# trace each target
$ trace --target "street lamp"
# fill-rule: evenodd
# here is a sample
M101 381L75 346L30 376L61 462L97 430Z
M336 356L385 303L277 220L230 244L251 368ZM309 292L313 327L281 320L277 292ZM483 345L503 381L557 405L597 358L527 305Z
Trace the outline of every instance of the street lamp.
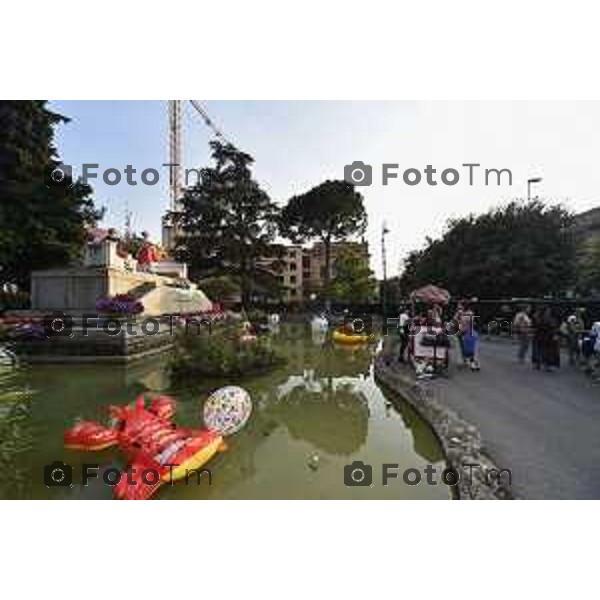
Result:
M541 182L542 181L542 177L537 177L533 178L529 178L527 181L527 197L529 203L531 199L531 184L536 184Z
M385 242L385 236L390 232L386 225L385 220L382 224L382 232L381 236L382 252L382 261L383 279L383 283L381 292L382 298L382 317L385 323L387 308L387 264Z

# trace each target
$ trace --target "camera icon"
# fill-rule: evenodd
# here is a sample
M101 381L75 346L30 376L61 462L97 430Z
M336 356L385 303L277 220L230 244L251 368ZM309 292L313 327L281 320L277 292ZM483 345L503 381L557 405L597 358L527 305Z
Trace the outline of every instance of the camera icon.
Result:
M55 461L50 464L44 466L44 482L47 487L73 487L73 467L61 461Z
M73 319L70 315L66 315L59 312L44 316L43 323L44 333L46 337L73 337Z
M358 186L369 186L372 182L372 167L360 161L354 161L353 163L344 166L344 180L349 183Z
M373 332L373 320L371 315L346 315L344 318L344 332L346 335L365 336L370 336Z
M372 486L372 466L364 463L361 461L355 461L349 465L344 466L344 484L348 487L360 486L367 487Z
M62 163L56 164L58 165L48 167L45 172L44 179L46 187L51 188L66 188L73 187L74 183L72 166Z

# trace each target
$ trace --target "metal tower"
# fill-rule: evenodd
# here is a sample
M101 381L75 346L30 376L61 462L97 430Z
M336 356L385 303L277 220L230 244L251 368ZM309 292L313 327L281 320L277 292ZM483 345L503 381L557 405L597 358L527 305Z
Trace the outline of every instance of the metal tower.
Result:
M182 175L183 169L183 133L182 100L168 100L169 157L169 194L170 198L169 209L169 214L165 215L162 221L163 227L162 236L164 248L168 250L172 248L177 237L182 236L181 228L177 224L177 213L182 213L181 199L183 192L183 179ZM199 101L189 100L191 105L214 135L223 142L228 144L233 145L211 118Z
M180 208L179 202L182 191L182 155L183 137L182 108L180 100L168 100L168 107L169 129L169 147L170 179L169 183L170 191L170 209L177 212Z

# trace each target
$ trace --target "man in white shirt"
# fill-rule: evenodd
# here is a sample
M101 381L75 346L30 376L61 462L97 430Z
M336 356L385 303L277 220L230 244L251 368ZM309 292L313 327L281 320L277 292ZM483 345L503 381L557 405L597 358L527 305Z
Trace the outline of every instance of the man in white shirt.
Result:
M532 326L532 322L529 315L530 311L530 306L522 306L515 316L513 322L513 332L516 336L519 344L518 355L518 359L520 363L524 363L529 347Z

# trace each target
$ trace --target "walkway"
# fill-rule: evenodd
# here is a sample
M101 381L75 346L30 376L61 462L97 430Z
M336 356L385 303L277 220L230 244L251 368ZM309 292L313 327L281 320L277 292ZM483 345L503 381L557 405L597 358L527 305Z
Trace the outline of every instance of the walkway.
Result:
M514 492L517 497L545 499L600 499L600 386L566 364L555 373L534 371L529 363L522 365L516 361L516 347L509 342L484 342L481 349L482 370L477 374L454 366L448 380L436 380L430 384L437 388L441 399L468 421L480 427L486 450L500 468L508 468L512 470Z

